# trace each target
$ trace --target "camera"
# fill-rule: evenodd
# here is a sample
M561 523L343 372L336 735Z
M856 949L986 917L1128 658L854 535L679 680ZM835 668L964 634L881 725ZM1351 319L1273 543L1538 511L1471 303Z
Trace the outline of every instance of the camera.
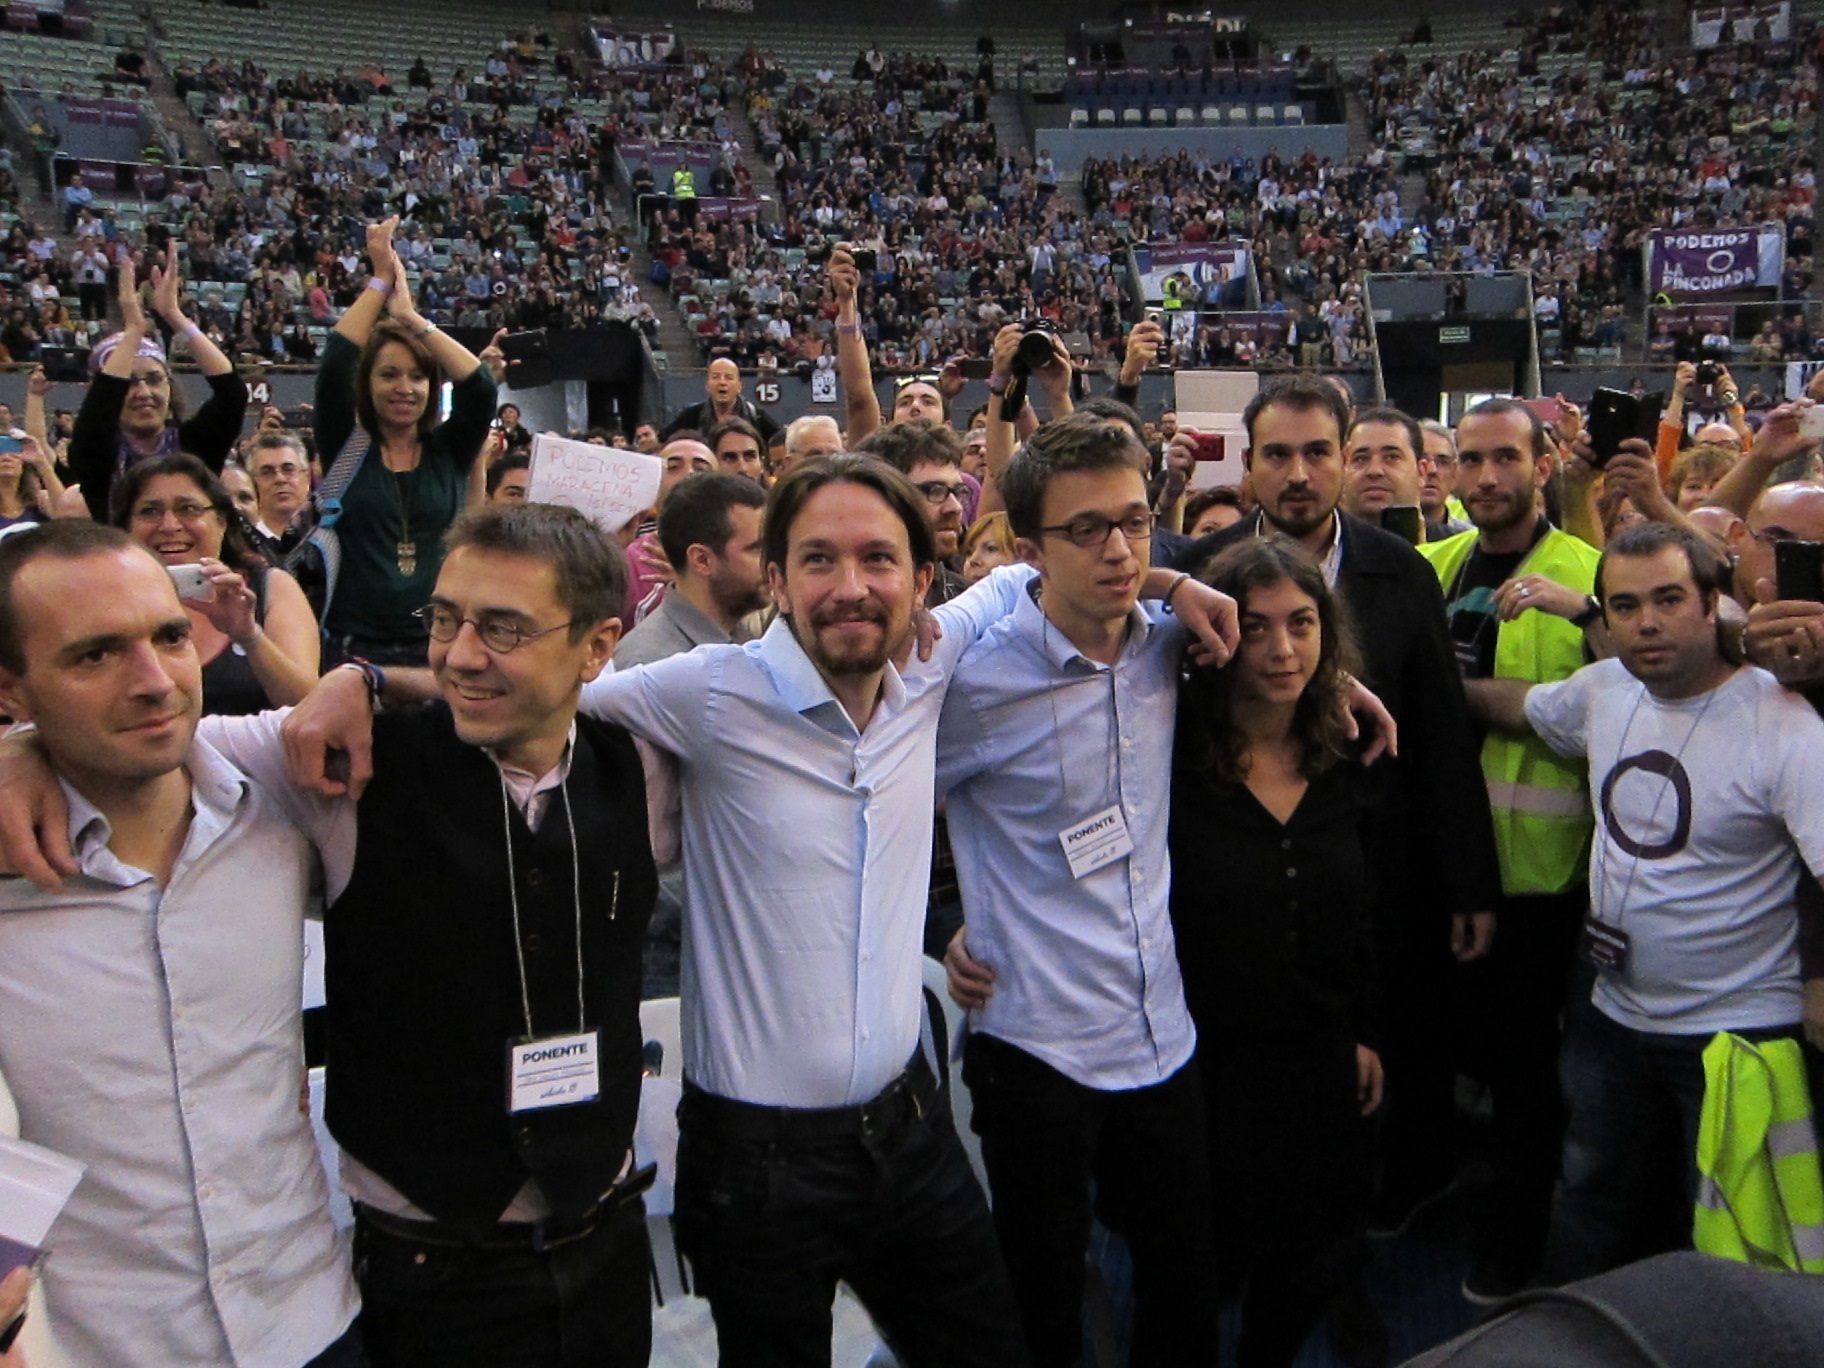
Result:
M1022 324L1022 335L1013 357L1012 368L1017 377L1026 377L1050 364L1056 358L1052 340L1058 333L1051 321L1040 319Z
M1716 362L1707 360L1698 363L1695 368L1695 382L1698 386L1706 388L1713 387L1720 378L1721 368Z

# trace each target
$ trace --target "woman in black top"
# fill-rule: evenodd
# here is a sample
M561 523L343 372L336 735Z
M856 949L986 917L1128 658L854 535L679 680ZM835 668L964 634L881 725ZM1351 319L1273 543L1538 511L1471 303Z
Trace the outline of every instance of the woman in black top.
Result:
M1347 756L1339 703L1353 651L1341 606L1315 563L1290 541L1276 538L1243 542L1217 559L1206 578L1238 601L1241 647L1224 670L1192 669L1181 690L1171 816L1172 916L1187 1002L1197 1028L1208 1111L1216 1226L1226 1279L1245 1279L1239 1368L1290 1365L1329 1304L1361 1265L1367 1187L1362 1116L1380 1104L1381 1072L1370 1023L1363 857L1357 830L1367 779Z
M183 597L202 669L203 714L250 714L299 702L317 680L319 640L315 619L301 589L286 572L271 567L250 545L225 485L196 458L182 453L137 463L115 485L115 522L171 568L199 568L212 587L207 597Z
M162 266L152 266L153 307L175 336L183 336L212 393L195 415L186 417L181 394L173 381L165 352L144 313L132 254L122 254L119 271L119 301L124 323L122 331L102 340L91 352L90 365L95 373L78 414L66 459L96 521L108 520L111 485L120 474L140 459L186 452L198 458L211 471L219 473L240 435L247 404L246 388L227 357L183 314L175 239L167 246Z

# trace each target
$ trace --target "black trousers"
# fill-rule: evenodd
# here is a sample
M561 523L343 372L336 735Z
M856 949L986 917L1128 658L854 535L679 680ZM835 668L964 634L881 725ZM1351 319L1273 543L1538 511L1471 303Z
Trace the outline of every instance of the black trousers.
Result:
M360 1320L358 1316L345 1333L306 1364L303 1368L372 1368L365 1350Z
M1028 1362L986 1202L956 1135L948 1105L920 1055L901 1079L864 1107L822 1111L761 1107L730 1101L687 1086L680 1111L674 1230L715 1319L721 1368L828 1368L831 1353L832 1305L838 1280L848 1282L905 1368L1018 1368Z
M1493 1103L1493 1179L1477 1237L1484 1246L1505 1245L1528 1261L1541 1256L1563 1152L1566 1113L1559 1069L1565 1011L1575 984L1586 997L1591 973L1577 958L1577 945L1589 898L1582 883L1561 894L1504 897L1499 910L1495 941L1486 965L1487 1005L1493 1011L1489 1084Z
M1136 1306L1132 1366L1215 1364L1217 1347L1217 1294L1201 1076L1193 1062L1154 1086L1120 1091L1089 1089L1008 1042L977 1033L966 1043L965 1074L973 1102L972 1127L979 1136L994 1198L994 1221L1008 1266L1035 1368L1069 1368L1080 1358L1086 1256L1093 1206L1106 1224L1125 1236L1133 1256Z
M361 1328L373 1368L612 1368L646 1368L651 1346L650 1254L643 1204L636 1197L607 1215L591 1234L546 1248L495 1249L426 1244L382 1230L357 1209L355 1269L363 1300Z

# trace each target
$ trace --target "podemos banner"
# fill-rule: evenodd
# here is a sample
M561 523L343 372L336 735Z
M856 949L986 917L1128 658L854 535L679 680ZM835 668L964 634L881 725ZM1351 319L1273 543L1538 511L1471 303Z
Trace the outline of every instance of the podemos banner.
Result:
M1648 243L1650 291L1671 296L1718 295L1759 288L1779 288L1783 267L1784 237L1777 226L1764 225L1739 229L1684 230L1654 230Z

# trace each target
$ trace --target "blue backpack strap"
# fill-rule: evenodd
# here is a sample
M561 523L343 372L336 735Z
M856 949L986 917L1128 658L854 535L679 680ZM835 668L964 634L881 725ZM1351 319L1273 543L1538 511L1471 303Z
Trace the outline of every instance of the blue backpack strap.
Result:
M317 513L317 524L292 555L297 559L308 555L307 548L314 547L322 559L324 586L320 614L320 625L327 620L337 583L342 558L338 535L334 529L343 511L342 499L358 474L372 446L372 439L364 429L357 425L317 489L314 500Z

